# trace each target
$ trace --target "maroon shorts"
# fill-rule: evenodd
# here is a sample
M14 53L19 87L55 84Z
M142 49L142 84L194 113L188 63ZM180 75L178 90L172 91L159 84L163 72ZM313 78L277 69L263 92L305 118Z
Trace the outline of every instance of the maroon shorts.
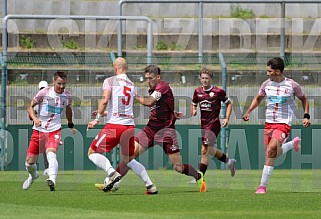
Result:
M217 137L221 129L221 127L220 122L218 122L206 127L202 127L202 131L201 129L202 135L202 141L203 145L209 146L207 145L214 146L214 143L215 145L217 141Z
M163 149L166 155L167 154L173 154L179 152L179 147L177 139L176 130L175 128L166 128L158 130L151 129L151 128L147 126L141 130L135 137L135 141L139 143L142 146L147 149L154 146L154 145L159 144Z
M52 132L41 132L37 130L33 130L31 137L27 154L27 156L32 157L38 155L40 154L38 153L44 153L46 148L53 148L58 149L61 141L61 133L60 129Z
M91 149L98 153L110 152L113 148L119 144L120 144L121 151L122 155L127 156L133 156L135 147L134 142L135 127L133 125L129 125L109 124L107 123L97 136L95 138L90 145Z

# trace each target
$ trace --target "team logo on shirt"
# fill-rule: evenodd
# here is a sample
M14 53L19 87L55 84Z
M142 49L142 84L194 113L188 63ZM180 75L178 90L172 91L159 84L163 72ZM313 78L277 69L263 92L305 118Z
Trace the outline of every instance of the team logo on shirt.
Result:
M211 97L215 96L215 93L214 92L210 92L209 95Z
M206 100L202 101L198 104L200 104L200 109L206 111L212 111L211 108L211 102Z

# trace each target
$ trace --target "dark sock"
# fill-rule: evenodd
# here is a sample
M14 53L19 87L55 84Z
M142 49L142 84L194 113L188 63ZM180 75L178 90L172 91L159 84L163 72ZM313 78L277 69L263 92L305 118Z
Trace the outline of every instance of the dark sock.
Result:
M205 164L201 163L199 169L200 167L200 170L203 174L204 176L207 170L207 167L209 167Z
M222 162L227 163L228 162L228 158L223 152L223 155L219 158L217 159L220 160Z
M188 175L189 176L193 176L197 181L200 177L200 175L191 165L187 164L183 164L183 169L184 167L182 174Z
M116 170L123 178L127 173L129 169L129 168L124 162L120 162L117 167Z

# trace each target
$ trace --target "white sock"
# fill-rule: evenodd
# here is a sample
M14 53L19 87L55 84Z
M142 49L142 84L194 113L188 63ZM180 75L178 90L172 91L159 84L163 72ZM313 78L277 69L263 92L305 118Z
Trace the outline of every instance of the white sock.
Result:
M110 162L106 157L101 154L97 153L94 153L89 155L89 159L98 167L102 169L107 172L108 177L109 176L116 171L114 169L111 165Z
M231 164L231 160L229 159L228 158L227 165L229 166Z
M145 168L141 163L134 159L127 164L128 167L132 169L135 174L143 180L146 186L147 187L153 184L149 177L149 176Z
M282 154L285 154L286 153L293 148L294 144L293 145L293 141L289 141L289 142L282 144L281 149L282 147Z
M32 164L25 163L26 170L27 170L32 177L33 178L35 178L35 176L37 172L37 165L36 163Z
M49 163L48 169L48 173L49 179L55 183L56 183L56 181L58 170L58 163L56 155L56 153L52 152L48 152L47 155L48 165Z
M262 173L261 182L260 186L264 186L266 187L268 183L269 179L272 174L272 172L274 168L273 166L268 166L264 165L263 171Z

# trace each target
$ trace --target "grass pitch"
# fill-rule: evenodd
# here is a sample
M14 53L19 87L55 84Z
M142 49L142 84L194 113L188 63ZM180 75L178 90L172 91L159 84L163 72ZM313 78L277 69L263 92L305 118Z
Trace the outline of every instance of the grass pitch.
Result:
M282 218L321 218L321 170L279 170L273 171L266 195L256 195L255 191L261 176L261 170L239 170L233 178L229 176L229 171L210 170L206 173L207 193L200 193L196 184L187 184L191 178L171 170L162 170L148 171L159 191L158 195L148 196L144 194L145 188L143 183L131 172L123 179L121 187L118 191L105 193L95 188L94 184L103 182L104 176L103 171L59 171L55 192L50 192L46 184L46 177L41 175L27 191L22 190L22 184L28 175L26 171L6 172L0 172L0 218L47 218L78 218L137 218L141 219L146 218L230 218L276 218L282 216Z

